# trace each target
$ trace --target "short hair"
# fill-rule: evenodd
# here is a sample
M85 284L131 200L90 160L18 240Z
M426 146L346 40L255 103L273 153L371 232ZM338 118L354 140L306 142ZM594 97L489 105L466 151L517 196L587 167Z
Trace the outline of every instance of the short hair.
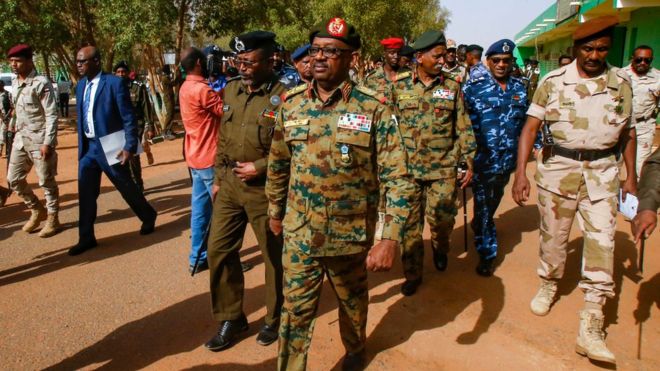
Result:
M180 61L180 63L185 72L190 73L194 68L198 60L201 64L205 64L206 57L200 49L196 48L191 48L190 52Z
M574 58L568 55L564 54L562 55L558 58L558 63L562 63L560 62L564 59L568 59L572 61L573 59Z
M653 52L653 48L648 45L644 44L636 47L633 51L633 55L639 50L650 50L652 54Z

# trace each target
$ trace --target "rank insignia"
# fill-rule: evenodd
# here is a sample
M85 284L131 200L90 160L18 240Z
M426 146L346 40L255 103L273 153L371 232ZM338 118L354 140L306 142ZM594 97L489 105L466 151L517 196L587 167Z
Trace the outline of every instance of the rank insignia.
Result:
M350 154L350 147L346 144L342 144L340 147L341 157L341 161L344 163L348 163L351 161Z
M364 132L370 132L371 126L372 121L365 115L358 114L354 113L347 113L340 116L337 127L341 128L360 131Z
M511 98L515 101L519 101L520 100L520 96L519 95L515 95Z
M278 112L271 110L265 109L261 114L262 117L270 118L275 119L277 118Z
M346 33L347 27L346 22L342 18L336 17L330 20L327 25L326 29L329 34L334 37L344 37Z
M455 92L449 89L438 89L434 91L433 92L433 98L436 98L448 100L454 100L455 98Z

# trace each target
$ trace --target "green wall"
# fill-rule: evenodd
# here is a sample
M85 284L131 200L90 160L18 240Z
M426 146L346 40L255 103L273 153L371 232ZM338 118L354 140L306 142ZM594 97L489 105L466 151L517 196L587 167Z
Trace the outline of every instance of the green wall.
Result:
M630 21L626 24L627 28L624 65L628 64L633 51L636 46L645 44L651 46L654 51L654 56L653 67L660 69L660 7L651 7L649 8L641 8L631 13Z

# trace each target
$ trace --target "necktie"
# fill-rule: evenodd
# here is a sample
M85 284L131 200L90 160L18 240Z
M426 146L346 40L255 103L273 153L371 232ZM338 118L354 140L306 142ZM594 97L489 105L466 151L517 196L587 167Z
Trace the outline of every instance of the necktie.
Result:
M89 127L88 118L88 113L93 82L89 81L87 84L84 95L82 114L83 114L83 128L86 134L90 134L91 132Z

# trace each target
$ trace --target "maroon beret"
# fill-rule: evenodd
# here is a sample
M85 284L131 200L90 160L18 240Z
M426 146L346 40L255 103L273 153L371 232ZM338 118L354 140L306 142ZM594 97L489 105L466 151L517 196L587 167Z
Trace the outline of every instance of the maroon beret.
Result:
M7 54L7 58L16 57L25 57L23 58L31 59L33 55L33 53L32 49L29 45L25 44L18 44L9 49L9 50Z
M604 16L602 17L595 18L581 24L574 32L572 37L574 41L579 41L584 40L593 36L598 35L602 32L607 30L619 23L618 16Z

